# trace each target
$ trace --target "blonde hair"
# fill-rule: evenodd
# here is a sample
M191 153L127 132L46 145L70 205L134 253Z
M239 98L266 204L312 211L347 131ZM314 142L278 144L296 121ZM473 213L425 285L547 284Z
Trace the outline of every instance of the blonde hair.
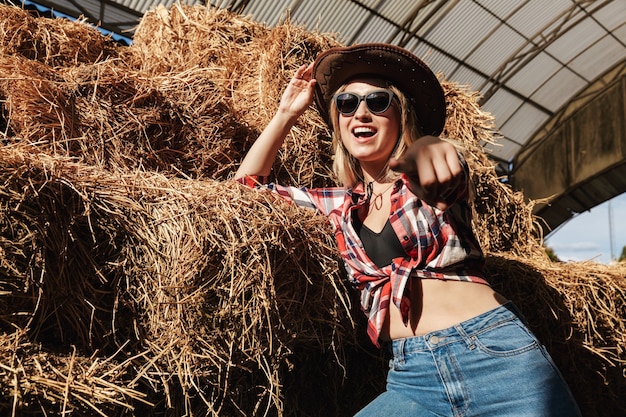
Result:
M351 155L344 146L342 141L338 122L340 116L335 103L333 99L330 104L329 112L333 130L332 135L332 148L334 153L333 170L336 177L342 186L353 187L359 182L363 180L363 174L358 160ZM391 157L398 158L404 154L409 146L423 135L420 129L416 113L409 99L403 92L393 85L389 85L386 87L394 93L394 97L391 104L399 107L401 123L400 130L400 134ZM392 180L398 176L389 169L384 180ZM345 84L336 91L341 92L346 89L347 84Z

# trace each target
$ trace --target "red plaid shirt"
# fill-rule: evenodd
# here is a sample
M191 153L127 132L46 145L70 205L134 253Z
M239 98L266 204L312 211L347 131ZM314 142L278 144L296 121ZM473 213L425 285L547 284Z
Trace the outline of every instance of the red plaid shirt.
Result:
M458 191L456 203L444 212L426 204L409 190L406 177L402 175L396 182L392 190L390 222L407 255L392 260L390 265L383 268L378 267L367 257L360 239L351 222L353 210L357 210L367 203L362 183L352 189L341 187L317 188L303 188L289 187L273 184L263 185L265 177L245 177L238 181L252 187L269 189L300 206L311 208L328 217L334 229L336 239L351 282L360 292L361 307L368 318L368 334L373 343L378 347L380 333L391 301L398 307L406 326L410 309L409 281L410 277L479 282L487 284L483 274L484 257L471 229L469 205L466 200L467 186Z

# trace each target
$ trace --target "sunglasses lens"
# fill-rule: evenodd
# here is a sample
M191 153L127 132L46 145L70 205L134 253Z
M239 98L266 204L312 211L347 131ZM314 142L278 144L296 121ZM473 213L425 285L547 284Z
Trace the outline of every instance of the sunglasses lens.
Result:
M359 97L352 93L342 93L336 96L336 105L339 112L345 115L351 114L355 112L360 102Z
M381 113L387 110L391 102L391 93L384 91L379 91L368 94L366 98L366 102L367 106L372 113Z

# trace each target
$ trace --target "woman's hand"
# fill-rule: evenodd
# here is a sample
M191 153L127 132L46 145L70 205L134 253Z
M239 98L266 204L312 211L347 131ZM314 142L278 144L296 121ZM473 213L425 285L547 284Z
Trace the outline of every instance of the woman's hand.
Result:
M235 175L235 179L248 175L267 176L270 172L278 152L290 130L302 114L310 105L313 99L315 81L312 77L313 64L302 65L296 72L285 89L280 102L278 110L249 150L241 163Z
M310 106L313 100L314 87L316 81L312 76L313 63L307 65L303 65L297 70L284 91L279 105L278 112L297 118Z
M460 161L456 148L450 143L433 136L424 136L413 143L402 157L398 159L391 159L389 165L392 170L406 174L408 178L411 191L430 205L442 210L447 208L455 201L450 201L456 194L459 187L465 179L464 171Z

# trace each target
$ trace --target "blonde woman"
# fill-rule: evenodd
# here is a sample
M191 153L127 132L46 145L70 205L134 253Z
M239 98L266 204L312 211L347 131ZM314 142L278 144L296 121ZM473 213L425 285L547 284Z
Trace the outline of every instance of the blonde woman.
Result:
M368 316L368 336L376 346L388 348L393 354L387 379L387 390L358 413L357 417L380 416L580 416L575 401L549 355L529 329L514 305L490 287L484 275L484 256L471 230L468 169L454 144L438 137L445 123L446 107L443 90L435 75L421 60L402 48L385 44L365 44L326 50L310 65L300 67L285 89L276 114L246 155L236 174L236 180L251 186L264 184L287 133L313 101L333 132L334 170L341 184L336 187L313 189L271 184L258 188L267 188L296 203L327 216L335 232L337 243L352 284L359 291L362 310Z

